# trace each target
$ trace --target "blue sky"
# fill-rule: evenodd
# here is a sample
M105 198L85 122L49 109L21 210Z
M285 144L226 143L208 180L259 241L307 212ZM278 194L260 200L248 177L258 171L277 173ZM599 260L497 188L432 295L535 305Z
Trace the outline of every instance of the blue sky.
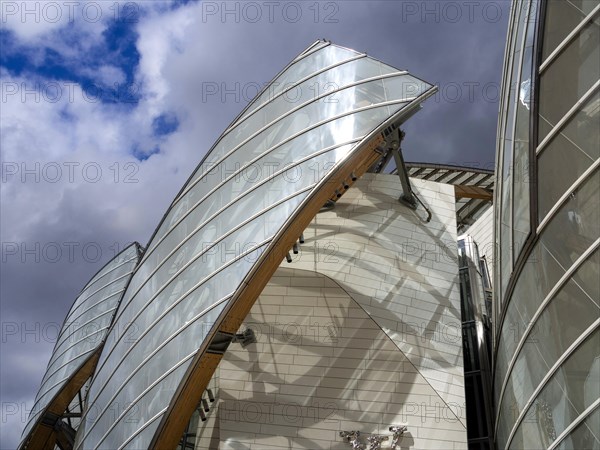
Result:
M264 85L309 44L321 38L361 51L440 86L440 90L406 126L405 159L492 168L494 159L499 87L509 6L507 1L455 2L438 1L210 2L25 2L1 1L0 80L2 87L0 107L2 272L0 310L2 317L2 338L0 391L3 417L0 448L15 448L56 338L55 333L77 293L93 273L127 243L136 240L144 245L177 192L217 137L249 101L257 85Z

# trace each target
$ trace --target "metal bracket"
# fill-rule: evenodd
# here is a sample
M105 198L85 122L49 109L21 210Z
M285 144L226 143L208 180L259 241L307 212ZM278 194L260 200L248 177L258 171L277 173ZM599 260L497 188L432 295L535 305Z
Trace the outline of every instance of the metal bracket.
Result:
M255 334L253 329L247 328L244 332L236 334L231 342L240 343L243 348L244 348L253 343L257 342Z
M228 333L217 331L210 344L207 350L208 353L218 354L223 355L233 340L235 335Z

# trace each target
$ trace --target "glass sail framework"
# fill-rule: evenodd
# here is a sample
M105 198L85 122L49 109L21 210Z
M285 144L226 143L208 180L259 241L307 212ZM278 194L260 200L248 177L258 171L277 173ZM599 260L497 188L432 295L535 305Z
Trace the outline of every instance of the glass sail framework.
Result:
M136 243L127 247L101 269L86 285L76 299L67 316L60 332L23 434L23 448L29 448L32 444L29 438L47 434L65 411L69 409L69 405L92 371L111 323L123 294L141 254L141 247ZM42 430L32 433L36 427L48 430Z
M496 444L498 449L581 448L600 448L599 420L600 387L600 215L598 207L600 203L600 126L600 5L598 1L570 0L519 0L514 2L505 59L505 77L499 125L496 195L496 238L500 251L496 258L496 326L494 379Z
M436 91L430 84L358 52L319 40L293 60L223 133L174 200L149 243L145 253L130 282L101 355L88 394L88 405L75 440L76 449L174 448L220 358L259 293L309 221L329 198L335 198L380 157L378 147L384 140L385 131L395 127L419 109L420 103Z

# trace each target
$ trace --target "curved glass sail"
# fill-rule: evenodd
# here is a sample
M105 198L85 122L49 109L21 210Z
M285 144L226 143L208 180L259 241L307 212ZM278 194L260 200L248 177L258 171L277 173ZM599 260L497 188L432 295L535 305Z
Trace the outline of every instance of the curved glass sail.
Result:
M223 319L249 274L263 261L262 255L270 251L275 238L341 164L365 145L377 130L392 119L404 117L435 91L434 87L410 75L357 52L320 41L296 58L246 109L222 135L179 193L150 241L145 254L129 285L99 361L89 392L87 412L81 423L74 448L103 449L148 448L177 392L188 380L193 360L214 329ZM332 185L323 187L333 192Z
M101 269L86 285L76 299L67 316L58 337L26 426L23 432L23 438L27 437L35 425L41 421L45 412L53 400L77 373L79 369L101 346L111 324L126 286L141 255L140 245L136 243L127 247Z

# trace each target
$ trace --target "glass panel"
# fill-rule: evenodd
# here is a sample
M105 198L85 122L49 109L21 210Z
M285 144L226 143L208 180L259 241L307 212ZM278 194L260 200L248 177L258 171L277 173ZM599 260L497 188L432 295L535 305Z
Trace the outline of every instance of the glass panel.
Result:
M93 307L107 297L121 289L126 283L132 270L135 265L136 261L132 261L110 272L86 288L78 297L76 302L65 320L65 325L78 317L91 307ZM65 332L65 327L61 330L61 334Z
M527 28L521 73L518 83L518 93L516 119L514 142L513 207L513 262L516 262L526 238L530 231L530 187L529 160L530 148L529 144L531 95L534 90L533 83L533 48L535 33L535 26L538 9L538 1L534 0L531 4L529 15L526 21Z
M190 297L187 307L188 313L180 316L174 313L168 316L161 327L156 332L145 336L143 343L138 349L147 353L158 350L155 357L146 358L142 366L138 367L139 358L129 359L111 377L106 386L99 386L95 379L90 390L89 398L94 400L94 417L86 415L78 434L78 442L85 438L85 442L96 447L105 432L118 420L118 424L111 432L100 448L116 448L149 419L169 404L170 400L191 360L199 342L203 341L226 304L221 304L197 319L192 320L201 308L190 309L199 303ZM228 288L232 290L235 286L235 275L230 272L228 277L224 277L211 287L217 288L232 280ZM174 319L182 326L177 330L178 323L171 328L163 326ZM102 389L100 398L96 396L99 387ZM149 390L142 398L137 399L145 390ZM171 333L176 332L171 338L166 339ZM149 387L156 382L156 387Z
M277 150L279 146L286 147L286 140L296 133L303 131L313 133L317 129L310 129L318 122L351 112L357 109L383 101L396 100L421 94L429 85L407 75L387 79L365 83L345 89L306 105L293 113L272 124L266 129L257 134L258 128L251 127L247 130L237 131L225 137L213 151L210 157L203 163L202 168L192 180L189 186L193 186L177 204L176 208L162 224L155 237L154 243L171 229L182 216L216 186L223 182L255 158L268 152ZM344 137L350 137L346 134L342 136L337 136L332 143L344 142ZM373 124L366 121L362 123L369 132ZM219 157L233 151L224 161L219 162ZM278 107L271 103L266 109ZM365 111L360 115L366 117L369 112ZM328 71L326 75L331 79L333 75ZM315 97L307 94L310 100ZM150 246L148 252L154 249ZM318 148L325 148L327 144ZM337 120L343 121L343 117Z
M600 94L596 94L587 102L583 106L551 141L538 157L539 191L538 195L540 220L543 219L564 193L600 156L600 138L597 130L600 119L599 114Z
M540 122L539 135L539 143L545 138L550 129L556 125L560 120L593 85L600 77L600 53L599 49L600 37L600 17L585 26L576 37L561 53L544 72L540 79L539 118Z
M589 289L586 293L572 278L557 294L548 305L537 321L520 352L509 378L499 414L504 418L500 421L497 436L499 448L504 448L511 429L522 410L526 402L553 365L568 348L600 315L600 308L590 298L597 298L600 294L600 278ZM591 259L582 266L579 271L588 271L598 267L595 260ZM569 317L568 322L563 319ZM597 251L596 256L600 255Z
M583 19L586 15L590 13L597 4L597 0L579 0L557 1L547 1L542 51L543 55L541 60L545 60L568 35Z
M277 95L294 84L299 80L321 69L334 64L357 56L360 54L352 50L330 45L319 50L291 65L288 69L272 82L270 87L264 91L262 95L254 101L242 116L246 116L259 106L271 100Z
M105 314L109 311L114 312L116 308L120 297L125 289L120 290L93 305L80 316L65 324L63 328L63 332L59 337L49 364L64 350L65 345L70 345L79 340L82 334L86 332L96 332L91 329L95 326L95 319Z
M567 436L564 439L557 448L557 450L569 450L573 449L584 450L600 450L600 408L597 408Z
M103 437L102 434L114 424L116 419L120 419L117 426L115 426L95 449L112 450L118 449L122 443L126 442L130 438L149 420L159 413L169 402L176 390L180 381L192 358L188 358L186 362L173 371L139 399L132 404L133 396L138 392L132 392L129 402L124 403L116 402L111 405L112 412L106 416L99 418L101 426L95 428L89 436L95 442ZM134 447L128 444L125 448L130 449L147 449L153 435L148 433L139 438L148 440L143 447ZM152 423L156 423L154 431L160 422L160 416ZM140 384L145 386L147 381L140 380ZM169 373L167 368L163 373Z
M600 175L597 170L557 213L545 229L536 247L532 252L519 277L509 305L500 335L495 375L496 379L495 388L496 400L499 396L501 385L499 377L505 376L508 363L512 357L518 343L541 302L564 273L600 235L600 219L597 205L597 194L600 188ZM593 290L592 286L596 264L576 278L585 290Z
M555 373L530 407L518 428L510 445L510 449L526 449L537 450L541 448L547 448L566 428L576 418L600 396L600 333L597 328L576 350Z
M592 244L600 235L600 208L598 208L598 193L600 189L600 173L597 169L589 177L569 198L552 219L545 229L543 240L548 249L561 265L566 268L570 267Z
M202 200L209 188L201 180L185 197L190 199L191 212L165 236L164 240L147 251L147 258L133 278L123 303L129 303L129 296L137 291L148 279L153 270L164 262L167 255L190 235L213 214L252 189L257 189L243 201L254 203L252 197L260 198L275 183L271 181L259 188L259 183L271 177L277 172L285 168L319 150L362 137L372 128L374 123L382 122L390 114L386 107L380 107L358 113L330 122L301 135L258 159L235 176L204 200ZM246 158L254 156L239 152L229 157L224 167L231 173L243 166ZM340 160L349 151L350 145L336 149L329 158L331 162ZM308 173L312 174L312 180L307 177L304 186L317 181L315 169L319 166L314 162L307 165ZM184 217L182 210L172 213L176 216ZM170 216L164 223L176 222ZM284 178L290 175L285 172ZM253 211L259 211L254 206Z
M506 371L518 344L540 304L563 274L565 270L560 266L543 245L538 245L533 250L520 275L507 310L504 322L502 324L498 347L495 374L496 380L494 384L496 400L498 401L502 384L506 375Z

